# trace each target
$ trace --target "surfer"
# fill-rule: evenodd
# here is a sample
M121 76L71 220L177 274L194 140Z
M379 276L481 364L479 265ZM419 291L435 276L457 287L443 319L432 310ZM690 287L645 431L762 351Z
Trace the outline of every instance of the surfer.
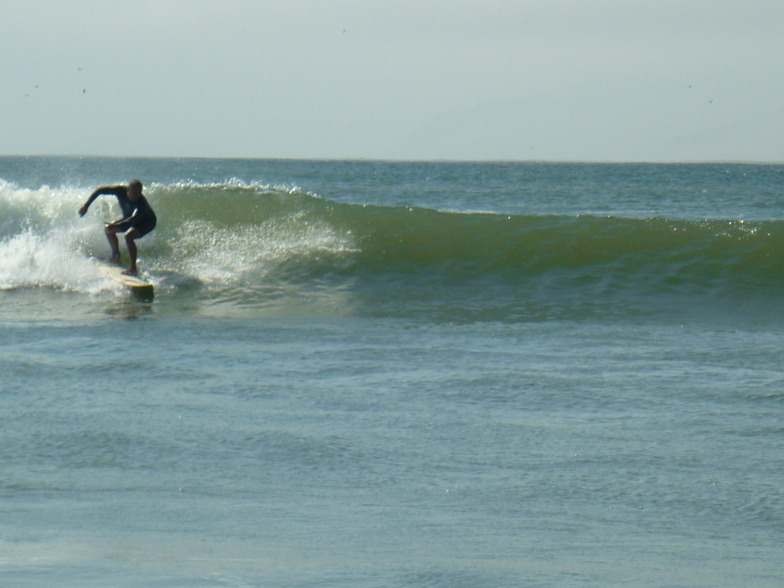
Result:
M138 274L137 265L137 248L135 240L141 238L155 228L157 221L156 216L142 192L142 183L138 180L132 180L128 185L108 186L100 187L93 192L83 206L78 211L80 216L84 216L92 203L99 195L112 195L116 196L124 217L106 225L105 232L112 251L111 261L120 264L120 253L117 233L124 233L130 259L130 267L122 273L128 275L134 275Z

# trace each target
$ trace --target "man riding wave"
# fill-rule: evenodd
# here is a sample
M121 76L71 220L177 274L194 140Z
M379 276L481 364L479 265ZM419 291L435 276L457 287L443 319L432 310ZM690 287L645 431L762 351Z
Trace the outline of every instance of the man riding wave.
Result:
M78 211L80 216L84 216L95 199L101 195L112 195L116 196L124 217L106 225L105 232L111 248L112 254L111 261L120 264L120 253L117 233L125 233L125 239L130 259L130 267L121 273L128 275L137 275L137 247L135 241L153 230L158 222L156 216L142 192L142 183L138 180L132 180L128 185L108 186L100 187L93 192L83 206Z

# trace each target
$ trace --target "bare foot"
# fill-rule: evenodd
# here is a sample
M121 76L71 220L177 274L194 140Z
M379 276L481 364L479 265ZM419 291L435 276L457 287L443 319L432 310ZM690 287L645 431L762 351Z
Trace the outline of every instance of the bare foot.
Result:
M129 268L129 269L122 272L120 272L124 275L133 276L137 276L138 274L137 270Z

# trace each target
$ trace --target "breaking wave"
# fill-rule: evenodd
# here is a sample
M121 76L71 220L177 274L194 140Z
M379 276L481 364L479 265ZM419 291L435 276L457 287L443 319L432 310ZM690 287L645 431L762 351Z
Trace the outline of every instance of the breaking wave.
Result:
M453 314L501 319L550 314L552 309L625 308L630 311L672 302L673 297L734 302L740 298L775 297L784 283L780 252L784 247L784 221L747 222L731 219L693 220L552 215L547 216L445 211L422 208L343 203L321 198L292 186L264 186L232 181L216 184L179 183L149 186L145 191L159 218L158 228L140 242L140 266L161 293L192 300L203 310L303 312L390 315L424 312L449 318ZM110 289L90 259L107 253L101 222L118 217L116 202L110 197L99 198L84 219L75 212L86 196L83 190L68 187L25 189L0 181L0 289L41 288L96 294Z

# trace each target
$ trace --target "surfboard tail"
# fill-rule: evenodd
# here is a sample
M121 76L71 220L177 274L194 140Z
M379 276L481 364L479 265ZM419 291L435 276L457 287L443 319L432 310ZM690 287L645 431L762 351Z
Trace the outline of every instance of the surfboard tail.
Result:
M140 277L135 275L129 275L122 273L125 271L123 267L109 261L103 260L96 260L97 265L103 274L108 278L130 289L136 295L140 297L152 298L154 295L154 290L153 285Z

